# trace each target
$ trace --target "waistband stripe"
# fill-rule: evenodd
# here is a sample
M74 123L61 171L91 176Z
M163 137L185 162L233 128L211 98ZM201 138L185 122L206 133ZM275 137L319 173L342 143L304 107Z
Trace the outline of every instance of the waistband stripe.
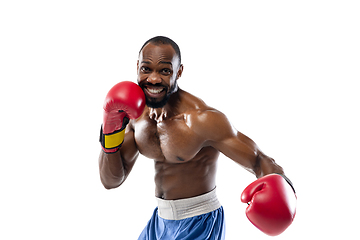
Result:
M161 218L169 220L179 220L196 216L208 213L214 211L222 206L217 198L215 189L210 192L202 195L191 198L176 200L164 200L156 197L158 204L158 214Z

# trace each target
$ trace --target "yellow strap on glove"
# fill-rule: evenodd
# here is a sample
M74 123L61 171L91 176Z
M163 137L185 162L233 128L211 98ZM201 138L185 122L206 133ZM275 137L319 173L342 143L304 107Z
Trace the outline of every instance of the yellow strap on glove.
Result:
M99 140L104 150L117 148L120 147L124 140L125 132L125 127L121 129L110 134L103 134L102 128L101 126L100 138Z

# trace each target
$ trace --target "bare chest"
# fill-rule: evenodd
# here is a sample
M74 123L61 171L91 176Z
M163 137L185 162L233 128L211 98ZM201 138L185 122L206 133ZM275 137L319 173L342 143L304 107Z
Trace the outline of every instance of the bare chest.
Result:
M204 140L193 131L190 126L188 126L183 118L173 118L175 119L170 119L159 122L149 119L140 120L134 125L135 135L135 140L138 148L141 154L149 158L159 161L178 163L185 162L192 160L202 148Z

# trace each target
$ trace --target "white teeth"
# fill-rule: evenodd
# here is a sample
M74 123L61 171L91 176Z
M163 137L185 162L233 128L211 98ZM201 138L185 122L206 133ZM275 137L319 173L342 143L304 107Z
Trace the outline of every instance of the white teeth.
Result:
M147 89L150 93L157 94L163 91L162 87L161 89L159 89L147 88Z

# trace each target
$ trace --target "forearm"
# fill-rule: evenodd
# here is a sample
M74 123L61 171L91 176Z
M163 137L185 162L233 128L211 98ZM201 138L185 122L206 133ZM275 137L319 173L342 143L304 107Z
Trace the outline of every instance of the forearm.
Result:
M275 163L274 159L273 159L267 156L260 151L257 154L256 159L256 163L254 167L254 172L257 178L259 178L269 174L275 173L279 174L284 175L284 171L283 171L282 167Z
M125 181L126 177L126 173L121 155L120 156L120 151L110 154L106 154L105 152L101 151L99 159L99 165L100 175L101 181L105 188L108 189L115 188L119 186Z

